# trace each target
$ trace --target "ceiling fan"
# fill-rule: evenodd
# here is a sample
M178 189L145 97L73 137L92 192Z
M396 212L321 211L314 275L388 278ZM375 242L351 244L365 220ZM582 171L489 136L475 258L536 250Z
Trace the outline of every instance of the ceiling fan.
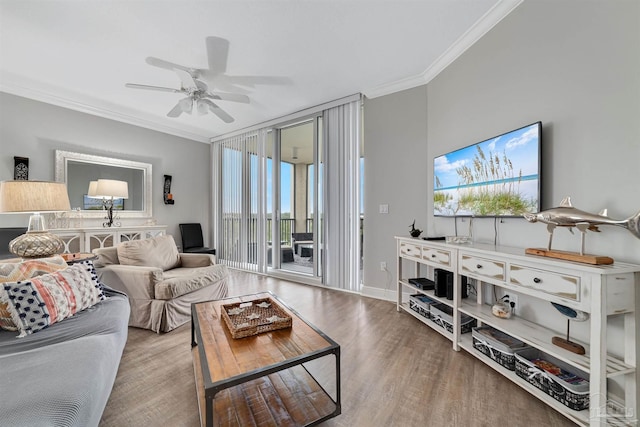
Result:
M243 103L249 103L250 101L247 95L235 93L215 92L209 91L208 86L202 81L193 77L190 72L180 68L172 68L177 74L181 81L181 87L178 89L147 85L128 83L124 86L131 88L161 91L177 93L183 93L188 96L180 100L173 109L168 112L167 116L172 117L178 117L183 113L192 114L194 107L199 114L205 114L211 112L216 115L226 123L230 123L234 121L233 117L211 100L221 100L238 102ZM147 61L153 58L147 58Z
M228 40L213 36L206 38L208 69L191 68L153 57L146 58L146 62L150 65L176 72L182 84L179 89L140 84L128 83L124 86L131 88L179 93L183 93L188 96L180 100L166 116L173 117L178 117L183 113L192 114L194 107L199 114L211 112L227 123L235 121L230 115L216 104L213 100L230 101L249 104L250 100L246 94L247 90L237 86L247 86L252 87L256 84L280 83L281 79L277 77L263 76L229 76L225 75L229 44ZM218 87L226 88L234 92L211 91L203 79L207 79Z

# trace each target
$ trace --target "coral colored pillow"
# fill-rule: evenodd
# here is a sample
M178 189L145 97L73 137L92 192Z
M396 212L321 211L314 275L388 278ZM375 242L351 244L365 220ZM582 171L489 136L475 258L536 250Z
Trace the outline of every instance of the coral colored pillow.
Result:
M50 273L67 268L67 263L59 254L51 257L35 259L19 262L10 262L0 263L0 284L3 283L25 280L40 275ZM18 328L12 319L6 303L0 302L0 328L11 331L16 331Z
M21 332L20 337L36 332L92 306L106 298L91 261L83 261L59 271L43 275L19 282L8 282L1 285L0 292L0 300L8 303L8 310L11 314L13 320Z

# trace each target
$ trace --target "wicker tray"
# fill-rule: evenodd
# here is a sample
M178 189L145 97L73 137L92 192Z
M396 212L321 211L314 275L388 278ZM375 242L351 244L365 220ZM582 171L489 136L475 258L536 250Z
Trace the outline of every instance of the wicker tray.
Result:
M260 298L254 300L231 304L222 305L222 317L234 339L247 337L270 331L292 327L292 319L272 298Z

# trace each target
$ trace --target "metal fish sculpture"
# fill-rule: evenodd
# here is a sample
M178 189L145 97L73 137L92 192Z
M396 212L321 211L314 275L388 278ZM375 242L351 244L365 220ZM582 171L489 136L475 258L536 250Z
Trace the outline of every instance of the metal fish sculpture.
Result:
M582 232L582 243L581 254L584 254L584 236L587 230L599 232L598 225L612 225L621 227L627 229L636 237L640 239L640 212L624 220L615 220L608 217L606 208L598 214L594 214L574 208L571 203L570 197L565 197L560 204L560 206L535 213L527 213L523 214L524 218L530 222L542 222L548 224L547 228L550 234L549 239L548 250L551 250L551 245L553 234L555 227L568 227L573 234L573 226Z

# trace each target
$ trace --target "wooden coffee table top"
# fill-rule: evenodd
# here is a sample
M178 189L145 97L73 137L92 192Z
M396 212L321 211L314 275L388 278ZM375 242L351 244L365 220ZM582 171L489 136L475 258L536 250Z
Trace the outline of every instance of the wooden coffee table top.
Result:
M202 342L198 343L206 356L206 362L201 359L201 363L206 363L210 374L210 382L217 383L256 370L263 369L289 361L339 346L320 331L303 320L284 303L271 293L260 293L256 294L195 304L194 308ZM268 297L276 299L284 310L292 317L292 327L268 332L245 338L233 339L221 316L221 305L247 301Z
M312 426L340 414L340 346L322 332L299 317L297 313L270 292L192 304L192 351L202 426L224 425L229 426ZM249 301L261 298L271 298L277 301L281 307L292 319L292 327L262 333L244 338L234 339L221 316L222 305ZM336 399L332 398L302 364L317 359L331 355L335 357Z

